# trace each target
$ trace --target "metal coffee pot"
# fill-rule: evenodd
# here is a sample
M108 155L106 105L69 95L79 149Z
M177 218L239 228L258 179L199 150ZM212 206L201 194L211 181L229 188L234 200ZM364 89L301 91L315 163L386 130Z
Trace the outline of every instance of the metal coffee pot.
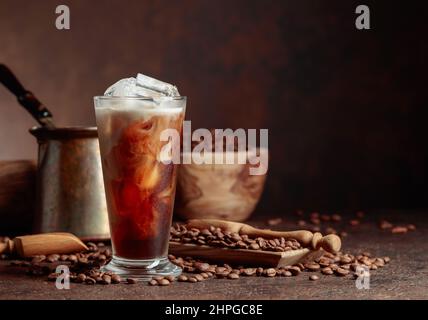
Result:
M110 237L99 147L96 127L55 127L52 121L52 114L35 97L32 93L24 88L9 69L5 66L0 64L0 81L11 91L16 95L20 104L31 113L41 126L30 129L30 133L36 137L39 145L37 177L36 204L36 210L34 222L34 232L38 233L49 232L70 232L83 239L102 240Z

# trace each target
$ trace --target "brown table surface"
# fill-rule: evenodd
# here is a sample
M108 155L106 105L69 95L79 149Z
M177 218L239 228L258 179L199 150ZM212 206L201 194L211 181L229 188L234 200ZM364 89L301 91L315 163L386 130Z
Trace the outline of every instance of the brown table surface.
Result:
M304 272L300 276L288 278L243 277L238 280L229 280L211 279L197 284L183 283L175 283L168 287L153 287L142 284L129 285L125 284L105 286L97 285L71 284L70 290L57 290L53 282L47 282L44 277L36 277L26 276L24 268L9 266L9 261L0 261L0 299L176 299L180 300L191 299L356 299L428 299L428 222L427 215L419 213L386 211L381 214L368 213L359 227L352 227L345 223L333 225L339 230L346 230L348 235L343 242L343 251L353 253L368 251L377 256L389 256L392 260L386 267L371 272L370 290L357 290L354 279L320 275L320 281L308 281L310 273ZM417 227L416 231L401 235L379 230L375 223L381 216L388 217L391 222L414 223ZM287 223L274 227L280 229L296 229L295 217L290 214ZM261 226L265 223L260 220L253 223ZM344 220L349 221L349 215Z

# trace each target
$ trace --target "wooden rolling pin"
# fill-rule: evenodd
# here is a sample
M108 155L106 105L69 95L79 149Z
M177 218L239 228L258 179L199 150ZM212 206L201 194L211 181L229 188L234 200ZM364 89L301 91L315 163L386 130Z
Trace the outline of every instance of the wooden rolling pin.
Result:
M59 254L63 254L79 252L84 250L88 250L87 246L78 238L72 234L68 233L47 233L43 234L20 236L8 241L4 243L0 243L0 254L8 254L17 255L21 257L29 257L37 255Z
M225 231L233 232L242 235L247 235L251 237L276 238L294 239L301 243L305 247L311 247L317 250L321 247L328 252L334 253L339 251L341 247L341 239L336 235L331 234L323 237L321 233L317 232L315 234L307 230L285 231L274 231L267 229L259 229L243 223L226 221L227 220L209 219L192 219L187 222L188 227L194 227L200 229L204 229L212 226L220 228Z

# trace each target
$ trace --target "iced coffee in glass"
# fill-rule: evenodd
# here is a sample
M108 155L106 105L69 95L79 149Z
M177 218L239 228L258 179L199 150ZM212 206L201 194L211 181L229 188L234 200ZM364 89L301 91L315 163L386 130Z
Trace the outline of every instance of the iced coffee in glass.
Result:
M167 257L169 234L171 225L176 185L176 165L170 160L172 148L164 148L167 143L174 143L174 141L162 141L161 134L165 129L174 129L180 134L185 112L186 98L179 95L175 87L148 77L140 75L136 78L123 79L108 89L105 95L94 98L104 180L109 217L113 254L112 261L104 267L105 271L112 271L120 275L147 280L154 276L177 275L181 273L181 269L169 262Z

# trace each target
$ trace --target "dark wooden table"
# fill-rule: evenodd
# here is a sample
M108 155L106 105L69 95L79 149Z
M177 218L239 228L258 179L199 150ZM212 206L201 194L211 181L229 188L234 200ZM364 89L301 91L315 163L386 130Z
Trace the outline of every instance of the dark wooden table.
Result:
M372 272L370 279L370 290L357 290L353 278L341 278L334 276L320 276L320 281L308 281L310 273L304 272L300 276L289 278L271 278L253 277L236 280L227 280L213 279L196 284L184 283L175 283L169 287L152 287L142 284L128 285L124 284L105 286L99 285L91 286L72 283L70 290L58 290L53 283L46 281L44 277L32 277L25 275L24 268L8 266L9 261L0 261L0 299L180 299L299 299L428 299L428 222L427 215L405 212L368 213L360 226L352 227L346 223L351 217L344 218L345 222L335 226L338 230L346 229L348 236L344 239L343 251L353 253L368 251L377 256L389 256L392 260L386 267ZM414 223L417 227L416 231L400 235L380 230L375 223L383 216L396 223ZM296 228L294 216L290 215L288 222L274 228ZM263 225L262 221L255 221L254 224Z

